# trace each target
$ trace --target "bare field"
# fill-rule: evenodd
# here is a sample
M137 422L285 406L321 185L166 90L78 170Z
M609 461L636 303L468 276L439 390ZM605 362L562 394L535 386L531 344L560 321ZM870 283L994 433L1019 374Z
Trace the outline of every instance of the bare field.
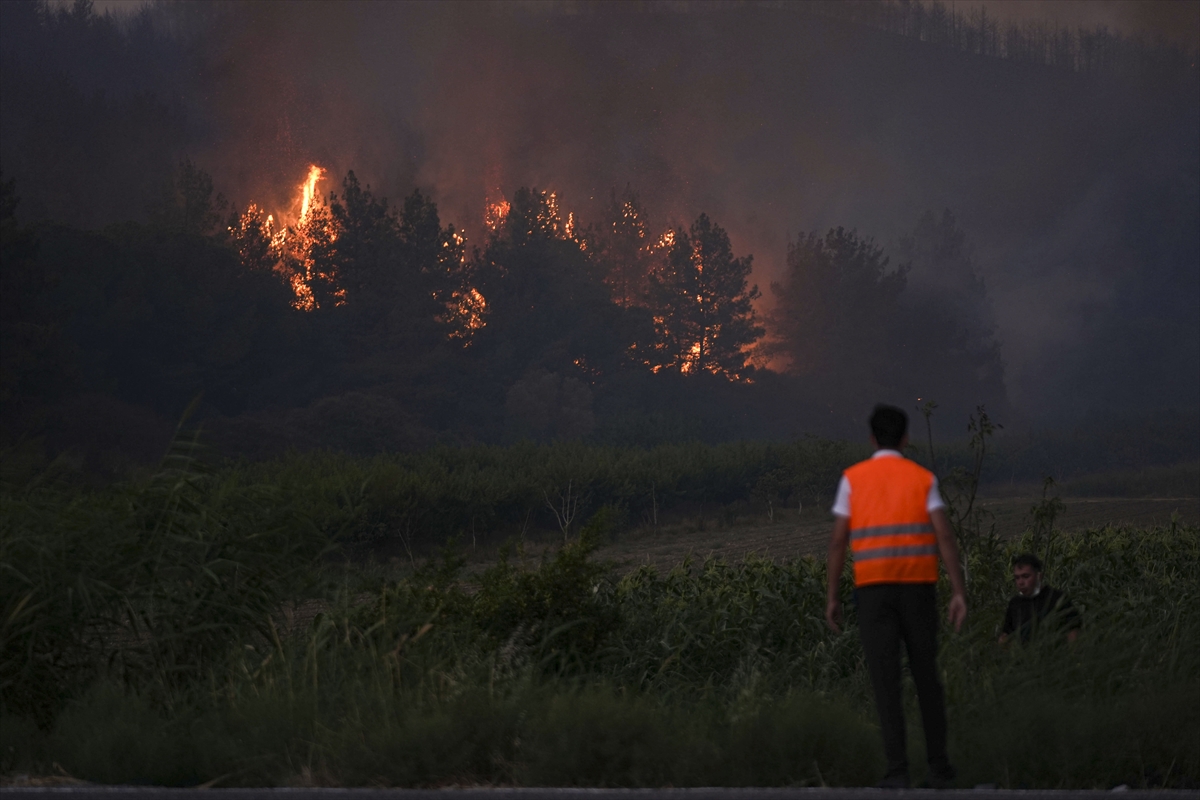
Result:
M696 519L655 530L643 527L622 533L616 541L600 549L597 558L614 562L626 568L652 563L659 571L669 570L688 557L698 561L710 556L739 560L751 554L776 559L823 554L832 524L832 515L824 508L805 509L800 514L792 509L777 511L773 522L765 518L736 520L730 525L719 519ZM1200 525L1200 498L1063 498L1064 508L1055 526L1067 532L1111 525L1150 526L1168 524L1175 513L1182 524ZM998 534L1005 537L1019 536L1028 526L1031 508L1041 496L1027 495L981 500L983 508L991 514Z

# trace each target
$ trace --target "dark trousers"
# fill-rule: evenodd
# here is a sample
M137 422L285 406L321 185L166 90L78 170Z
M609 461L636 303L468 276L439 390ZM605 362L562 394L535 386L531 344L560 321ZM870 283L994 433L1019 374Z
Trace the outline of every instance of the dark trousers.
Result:
M856 590L858 622L866 660L876 700L889 774L906 773L908 768L905 721L903 711L901 685L902 678L900 645L903 640L917 692L930 765L939 771L947 766L945 700L936 665L938 619L935 584L880 584L861 587Z

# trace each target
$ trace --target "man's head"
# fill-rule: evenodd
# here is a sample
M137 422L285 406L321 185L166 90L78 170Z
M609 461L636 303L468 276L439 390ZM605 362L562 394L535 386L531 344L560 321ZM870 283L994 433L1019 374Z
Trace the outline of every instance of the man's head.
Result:
M1035 555L1028 553L1023 553L1015 556L1012 562L1013 575L1018 593L1026 597L1034 595L1040 589L1042 572L1042 563Z
M907 414L901 409L893 406L879 404L874 409L869 421L873 439L879 448L894 449L901 449L905 443L908 424Z

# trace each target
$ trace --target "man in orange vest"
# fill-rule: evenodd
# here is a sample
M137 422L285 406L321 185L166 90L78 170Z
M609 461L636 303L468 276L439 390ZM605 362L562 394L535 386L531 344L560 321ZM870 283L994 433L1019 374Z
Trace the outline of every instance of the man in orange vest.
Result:
M837 632L843 616L838 592L848 543L853 554L857 616L866 660L876 700L888 769L881 788L908 788L909 781L905 723L902 705L900 644L904 643L917 692L927 747L930 785L938 788L950 785L956 774L947 757L944 695L936 664L938 619L936 600L939 553L949 575L952 593L947 616L957 632L966 618L965 586L956 543L934 475L901 455L908 442L906 413L897 407L878 405L870 418L874 456L847 469L841 479L833 509L836 519L828 550L827 623Z

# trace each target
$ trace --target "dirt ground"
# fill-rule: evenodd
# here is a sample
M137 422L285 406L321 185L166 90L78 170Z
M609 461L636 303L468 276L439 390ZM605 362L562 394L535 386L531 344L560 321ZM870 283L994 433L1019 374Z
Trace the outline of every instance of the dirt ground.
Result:
M824 508L807 508L798 514L794 509L776 512L773 523L765 518L741 520L728 525L719 520L694 520L657 530L642 528L626 532L597 553L599 559L612 561L628 569L648 562L661 571L668 570L690 556L697 561L711 555L736 560L751 554L778 559L790 558L807 554L819 555L824 553L832 523L832 515ZM1200 498L1063 498L1064 507L1055 526L1067 532L1111 525L1149 526L1169 523L1174 513L1183 524L1200 525ZM999 536L1018 537L1029 525L1031 508L1041 497L1030 495L981 500L984 510L989 513Z

